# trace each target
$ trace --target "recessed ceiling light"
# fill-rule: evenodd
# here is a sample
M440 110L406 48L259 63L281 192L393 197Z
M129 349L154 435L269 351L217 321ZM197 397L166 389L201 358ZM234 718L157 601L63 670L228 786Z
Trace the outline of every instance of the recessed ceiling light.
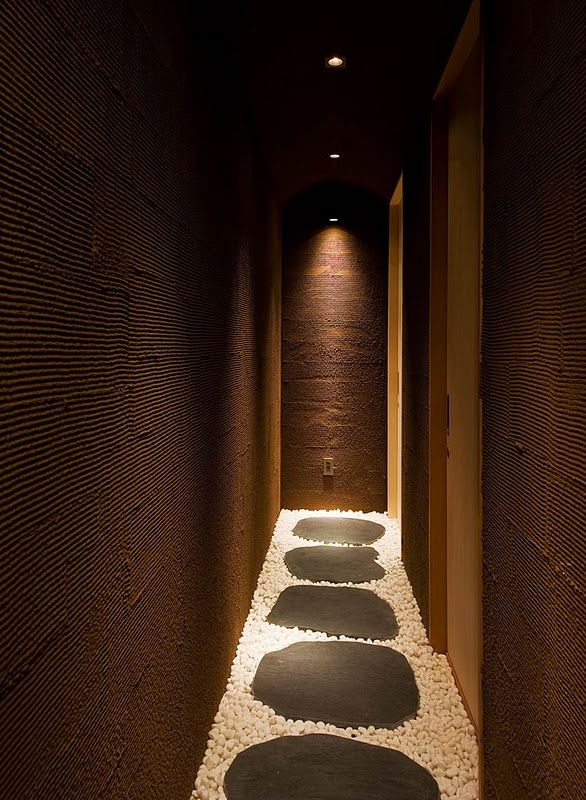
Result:
M328 156L332 159L336 159L340 158L340 154L334 153L333 153Z
M326 58L326 65L331 68L338 68L345 67L346 63L346 59L344 57L337 55L333 55Z
M337 222L339 221L338 218L329 218L329 222Z

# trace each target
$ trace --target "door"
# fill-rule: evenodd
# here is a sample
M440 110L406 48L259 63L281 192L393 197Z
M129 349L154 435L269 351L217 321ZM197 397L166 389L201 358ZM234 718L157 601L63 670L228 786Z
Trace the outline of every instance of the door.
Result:
M447 447L446 478L447 651L469 711L478 729L481 724L480 684L481 662L481 571L480 420L479 380L480 376L481 208L481 48L477 40L447 99L448 127L447 283L446 372L447 399L446 404Z

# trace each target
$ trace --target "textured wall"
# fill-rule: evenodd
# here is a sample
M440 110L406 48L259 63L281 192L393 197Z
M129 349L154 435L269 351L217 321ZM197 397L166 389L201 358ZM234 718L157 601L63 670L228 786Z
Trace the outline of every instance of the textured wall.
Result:
M584 797L585 727L584 621L585 617L584 547L586 440L586 159L584 131L586 117L585 58L586 6L578 0L544 0L519 4L500 1L486 4L485 233L483 352L484 644L484 745L487 800L557 800Z
M387 215L384 203L372 200L369 196L340 187L324 187L302 196L287 209L283 258L282 405L282 506L289 508L347 508L384 511L386 507L386 357L387 305ZM323 476L323 457L334 457L334 477ZM327 224L333 208L341 222Z
M258 166L226 83L216 109L211 101L215 87L188 87L180 20L173 20L173 6L134 7L118 0L5 1L0 12L0 199L0 289L3 374L0 479L3 656L1 667L2 796L14 800L37 797L179 800L188 796L246 612L257 572L278 507L279 288L275 229L265 200L251 181Z
M404 206L403 270L402 419L402 557L421 611L424 624L428 626L429 590L429 338L429 230L430 224L429 193L429 141L425 139L414 146L405 164L403 176Z

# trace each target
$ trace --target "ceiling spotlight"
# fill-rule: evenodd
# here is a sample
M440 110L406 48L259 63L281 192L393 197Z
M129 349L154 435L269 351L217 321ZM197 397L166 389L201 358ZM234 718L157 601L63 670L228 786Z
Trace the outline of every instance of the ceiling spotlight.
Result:
M330 159L336 159L340 158L340 154L334 153L333 153L329 155Z
M340 68L346 66L346 58L336 55L334 55L326 58L326 66L330 68Z
M329 222L337 222L340 220L337 218L329 218Z

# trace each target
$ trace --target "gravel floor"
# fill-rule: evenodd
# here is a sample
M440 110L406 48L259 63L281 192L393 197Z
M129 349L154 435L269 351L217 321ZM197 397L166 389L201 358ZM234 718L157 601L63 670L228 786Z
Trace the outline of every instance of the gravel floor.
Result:
M371 520L385 526L385 535L374 544L380 555L378 562L388 571L383 578L368 583L346 584L370 589L392 606L399 625L399 634L391 641L372 642L390 646L406 655L414 672L420 693L420 709L416 718L391 731L371 728L343 729L328 724L284 719L251 696L251 683L263 654L299 641L323 640L372 641L329 636L324 633L282 628L265 621L281 591L288 586L311 583L292 577L282 559L287 551L296 547L321 544L300 539L291 532L297 521L304 517L329 513L324 511L284 510L280 514L236 653L227 687L210 733L204 758L198 772L192 797L202 800L224 800L223 777L237 753L252 745L284 735L324 732L351 737L375 745L391 747L401 751L430 771L440 786L443 800L456 797L477 800L478 751L474 730L468 719L445 656L434 653L428 642L416 602L400 558L400 537L396 521L381 513L329 512L335 516L349 516Z

